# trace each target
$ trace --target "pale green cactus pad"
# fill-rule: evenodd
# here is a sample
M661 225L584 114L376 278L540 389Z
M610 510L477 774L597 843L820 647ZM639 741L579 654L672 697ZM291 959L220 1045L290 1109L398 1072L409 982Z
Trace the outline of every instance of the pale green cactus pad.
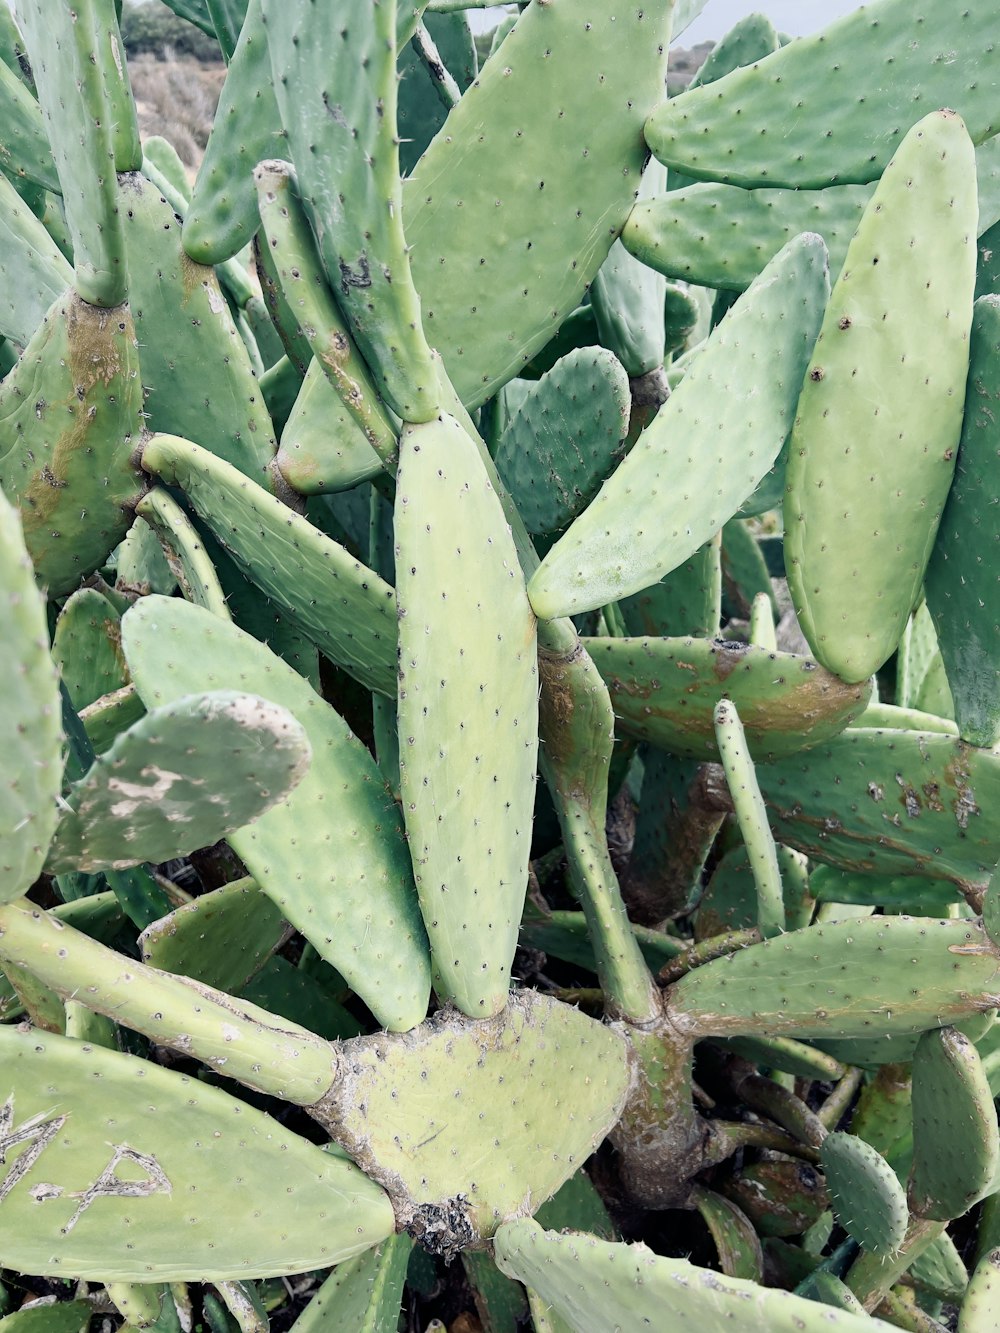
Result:
M802 630L819 661L849 682L870 676L894 652L919 593L952 478L961 429L975 278L977 198L973 148L964 124L953 112L933 112L912 129L889 164L861 219L830 300L803 385L789 448L784 509L786 574ZM919 320L906 315L915 289L922 293ZM931 346L924 335L928 320L939 331Z
M514 992L506 1009L493 1018L471 1022L447 1009L410 1034L366 1036L344 1046L340 1077L324 1100L325 1113L337 1138L369 1175L387 1188L401 1222L430 1249L452 1254L478 1238L490 1236L503 1220L530 1214L576 1171L620 1115L631 1078L627 1046L620 1036L575 1009L530 991ZM512 1109L505 1092L513 1079L518 1083L518 1102Z
M420 159L404 186L403 198L413 274L421 298L428 341L440 352L449 375L466 406L477 407L533 357L574 309L605 258L638 192L644 158L640 127L663 91L672 3L656 0L639 9L593 0L552 0L527 9L502 44L503 56L489 62Z
M371 756L345 723L290 666L249 635L203 609L175 600L151 596L129 611L123 621L123 647L141 694L151 704L159 705L205 689L249 689L289 709L306 730L314 754L311 769L287 801L229 839L251 874L287 917L349 981L386 1026L407 1029L424 1018L430 981L430 967L424 928L419 917L402 820Z
M959 14L936 5L913 5L911 0L880 0L857 8L818 33L783 47L765 60L735 72L720 81L664 103L647 123L646 136L653 153L665 164L694 176L745 185L807 188L877 179L904 135L928 108L952 107L967 120L976 143L1000 131L992 57L996 16L991 0L968 2ZM892 63L892 77L885 77L886 62Z
M595 499L550 551L529 584L529 596L538 617L551 618L589 610L643 589L679 565L714 535L751 494L774 463L792 425L799 390L820 324L828 292L825 247L818 237L808 234L791 241L770 263L717 329L685 378Z
M248 876L198 897L148 926L140 935L138 943L143 961L158 969L183 974L230 993L238 993L260 969L289 931L279 910Z
M800 1037L868 1037L919 1032L993 1008L1000 989L1000 956L978 922L891 916L849 920L794 931L707 963L684 976L667 992L668 1008L675 1026L693 1035L788 1034Z
M35 587L32 566L22 538L19 518L0 490L0 655L7 683L5 705L0 714L0 747L5 757L5 771L0 786L0 902L20 898L40 872L57 817L56 803L62 770L59 686L49 653L44 600Z
M402 435L395 513L399 665L398 717L402 803L422 912L430 940L439 991L473 1018L498 1013L505 1005L526 886L537 747L537 673L535 624L511 532L473 440L453 417L406 428Z
M411 277L409 253L404 235L396 115L397 87L394 2L373 4L368 0L341 0L334 12L305 0L261 0L277 104L327 277L389 405L406 421L431 421L438 411L437 377L422 330L420 302Z
M1 1206L4 1222L0 1253L4 1266L59 1276L141 1281L239 1278L301 1272L341 1262L384 1240L393 1230L393 1212L384 1192L354 1167L281 1128L273 1119L215 1088L130 1057L49 1035L0 1027L3 1064L0 1134L7 1155ZM241 1226L231 1225L235 1209Z
M997 1307L1000 1302L1000 1249L993 1249L980 1260L970 1281L960 1310L959 1327L960 1333L990 1333L995 1323Z
M908 1193L912 1210L921 1216L943 1221L960 1216L993 1189L993 1180L1000 1163L1000 1133L992 1094L978 1053L973 1042L949 1026L923 1035L913 1057L913 1088L912 1097L914 1154Z
M220 691L187 697L151 711L119 737L69 793L46 862L49 871L123 869L144 861L163 862L220 840L286 799L307 772L312 750L303 727L286 709L250 694ZM221 764L233 780L223 793L216 782Z
M188 499L247 577L276 600L292 621L334 661L371 688L388 695L395 691L396 621L392 590L382 579L302 517L223 460L185 439L159 434L143 450L143 465L169 484L182 487Z
M118 207L114 127L118 122L107 95L98 49L107 38L100 0L82 0L72 9L66 4L49 5L43 0L17 0L17 19L25 36L59 178L74 254L75 283L82 300L105 309L119 306L127 297L127 277L121 215Z
M598 1333L609 1328L666 1327L665 1320L687 1323L705 1333L729 1333L734 1326L776 1333L860 1333L891 1327L880 1320L836 1311L795 1295L697 1267L684 1260L657 1256L643 1245L616 1244L581 1234L546 1232L537 1223L525 1220L502 1225L495 1238L496 1259L502 1271L532 1287L554 1306L577 1333Z

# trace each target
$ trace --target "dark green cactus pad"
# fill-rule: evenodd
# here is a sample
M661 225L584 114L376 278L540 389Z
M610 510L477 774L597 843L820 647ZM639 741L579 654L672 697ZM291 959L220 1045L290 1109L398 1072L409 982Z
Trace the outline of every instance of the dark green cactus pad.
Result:
M184 509L164 487L153 486L137 505L136 512L159 541L168 567L185 598L225 619L231 618L227 600L214 566L201 538ZM152 588L153 592L162 592L162 588Z
M152 711L126 731L68 793L46 862L49 871L124 869L141 862L160 863L215 843L285 800L307 771L311 753L304 729L287 710L249 694L222 691L188 697ZM219 767L228 774L226 784L218 786Z
M777 839L806 853L810 859L869 874L916 875L965 887L986 885L1000 852L1000 832L993 820L1000 794L1000 755L971 747L946 734L853 728L801 755L760 765L758 776Z
M601 0L557 0L525 10L503 43L503 55L489 62L449 116L447 132L436 136L404 186L405 219L414 277L423 305L426 330L462 400L471 408L488 399L544 346L580 300L604 260L635 199L644 159L640 127L662 93L672 5L658 0L639 9L610 7Z
M750 1221L734 1202L702 1186L696 1186L692 1191L692 1201L709 1229L718 1254L721 1271L728 1276L761 1284L763 1277L763 1255L759 1238Z
M621 1036L570 1007L530 991L514 992L506 1008L493 1018L471 1022L449 1009L404 1037L376 1034L344 1045L342 1074L325 1100L338 1139L372 1179L384 1184L393 1200L399 1221L429 1249L451 1254L479 1237L489 1237L502 1221L531 1213L576 1171L620 1116L630 1079L627 1045ZM512 1116L506 1091L513 1079L518 1085L518 1104Z
M113 555L116 591L132 597L147 595L152 592L169 596L176 590L178 583L155 531L147 522L133 523L126 536Z
M690 90L716 82L735 70L759 61L779 48L779 40L773 24L767 16L761 13L751 13L739 20L715 45L688 86Z
M399 630L398 724L401 793L416 882L437 976L436 989L472 1017L485 1017L504 1007L527 882L536 765L538 680L535 625L510 529L473 440L452 417L403 429L394 516Z
M346 1039L359 1035L363 1028L341 1002L345 992L340 987L341 999L333 988L325 984L325 979L290 963L281 955L269 958L255 977L241 989L240 995L270 1012L308 1029L327 1040Z
M238 993L263 966L285 936L288 928L279 910L251 879L245 877L196 898L145 928L138 941L143 961L153 967L185 975L230 993Z
M917 1032L994 1008L1000 982L1000 957L978 922L892 916L865 918L809 927L749 947L706 964L683 976L668 992L669 1013L677 1029L695 1035L789 1034L799 1038L820 1037L868 1038Z
M279 290L275 295L275 317L287 345L289 356L308 373L309 356L314 355L369 444L390 469L394 469L397 446L397 429L379 395L372 376L346 326L324 272L291 165L282 161L263 161L253 172L266 242L257 247L265 268L272 267ZM295 475L307 480L313 467L323 469L337 466L336 445L327 448L329 457L290 459ZM289 321L298 323L297 333L286 326ZM287 456L277 459L281 469Z
M554 546L530 581L529 595L537 615L548 618L586 611L645 588L687 559L722 527L771 468L786 438L827 297L826 251L820 238L808 234L791 241L769 265L716 330L686 376L589 507Z
M903 1243L909 1218L905 1192L891 1166L875 1148L854 1134L835 1132L827 1136L820 1149L820 1158L837 1220L850 1236L866 1249L878 1254L893 1254Z
M242 571L277 604L329 657L368 687L391 696L395 688L396 619L391 587L287 506L220 459L186 440L171 436L155 436L143 450L143 465L171 485L179 486Z
M961 900L961 894L955 885L946 881L937 882L913 876L888 876L855 873L820 864L814 868L809 877L809 891L818 903L851 904L879 908L886 912L937 917L947 916L954 904Z
M3 777L0 781L0 899L6 903L23 895L38 875L55 825L62 767L59 687L49 652L44 600L35 588L32 567L21 535L19 517L0 491L0 651L6 680L4 709L0 710L0 749L5 756Z
M992 746L1000 736L1000 584L995 557L1000 538L997 516L997 462L1000 451L997 405L1000 394L1000 297L988 294L974 306L968 388L956 472L926 574L925 591L947 673L961 735L975 745Z
M503 433L493 456L498 470L531 535L543 535L561 531L586 507L623 455L631 408L628 377L617 358L607 348L593 347L570 352L529 389Z
M908 622L896 653L896 675L895 696L897 704L947 719L954 719L954 704L949 687L935 627L926 600L920 603Z
M243 341L237 330L215 273L189 259L181 247L180 219L158 189L138 172L120 177L120 193L130 265L130 302L142 351L142 381L147 390L146 408L148 429L179 434L194 441L260 482L276 448L272 426Z
M398 63L399 79L397 125L400 142L400 169L407 176L444 123L447 113L433 80L413 46L408 44L399 51ZM478 72L477 54L466 13L425 14L422 19L446 68L462 92L466 91ZM399 2L397 12L400 17L408 6Z
M143 168L152 166L161 178L189 205L191 194L191 185L188 179L187 170L176 149L170 141L160 135L153 135L146 138L143 144Z
M70 289L52 307L17 364L0 386L0 421L7 450L0 457L0 485L21 510L25 539L39 582L53 597L65 594L100 565L125 534L142 487L131 456L141 437L142 390L135 330L127 305L108 311L89 304Z
M261 13L261 0L250 0L238 43L230 61L207 147L194 185L190 210L182 228L185 252L198 264L213 265L231 258L251 242L260 224L252 171L259 161L272 156L285 137L271 80L271 65Z
M495 1254L500 1270L534 1288L575 1329L663 1327L665 1321L689 1323L704 1333L728 1333L736 1325L775 1333L862 1333L888 1327L882 1321L833 1310L796 1295L691 1265L687 1260L658 1256L641 1244L629 1245L607 1242L583 1234L546 1232L535 1221L523 1220L503 1225L495 1237Z
M914 1051L912 1083L913 1159L908 1189L911 1210L919 1216L945 1222L960 1216L993 1189L993 1180L1000 1163L1000 1133L992 1094L976 1046L966 1037L949 1026L924 1034Z
M73 270L57 248L43 225L23 202L6 177L0 176L0 334L22 347L26 345L54 302L73 283Z
M721 1182L727 1196L737 1203L763 1237L783 1237L801 1236L819 1223L829 1206L829 1197L822 1177L810 1163L789 1158L777 1157L744 1164L740 1170Z
M399 1322L408 1263L413 1243L406 1234L391 1235L383 1244L337 1266L294 1322L296 1333L336 1333L340 1330L361 1333L395 1333Z
M211 37L215 36L215 27L210 10L210 0L164 0L175 14L198 27L202 32Z
M235 688L251 690L289 709L305 728L314 752L311 769L287 802L229 839L255 880L328 961L340 970L386 1027L406 1029L423 1019L431 979L426 939L419 915L401 818L372 758L343 721L292 668L251 637L199 607L155 596L143 599L123 620L123 645L136 682L147 702L158 705L204 689Z
M752 188L704 183L636 203L623 230L621 242L637 258L668 277L718 289L742 291L790 238L806 230L821 235L828 247L831 273L842 269L849 244L875 187L871 185L848 185L806 190ZM1000 175L1000 136L993 136L976 153L979 203L978 234L983 235L1000 217L998 182Z
M231 60L239 38L248 7L247 0L205 0L205 5L210 17L224 57L227 62Z
M649 638L629 639L585 639L586 647L609 689L618 724L623 731L679 755L702 759L718 759L712 712L721 699L731 699L738 707L752 754L762 760L818 745L839 733L862 714L870 698L871 685L848 686L809 658L721 640Z
M964 1297L968 1284L968 1274L965 1264L956 1247L947 1232L943 1232L923 1250L909 1267L909 1275L918 1290L930 1294L936 1299L959 1303Z
M702 941L730 931L749 929L757 924L757 895L747 849L743 846L736 846L725 853L715 865L708 883L700 899L693 920L695 941ZM811 902L807 889L806 859L786 847L777 847L777 855L782 879L784 908L789 928L798 929L808 924Z
M614 353L630 377L637 377L662 367L667 352L665 315L666 283L653 267L637 260L617 239L589 288L589 294L601 342ZM637 196L636 208L666 190L667 172L660 163L652 158L643 172Z
M696 177L742 185L813 189L833 185L876 180L906 133L929 108L951 107L966 120L977 144L1000 130L997 108L997 80L992 61L995 39L995 12L990 0L966 4L959 15L939 6L922 6L916 13L910 0L880 0L851 12L814 36L793 42L757 64L733 72L723 80L666 102L654 113L646 127L647 143L662 162ZM892 62L892 78L885 78L885 63Z
M110 310L126 301L128 278L116 180L116 117L105 84L103 50L110 37L102 0L75 0L73 9L66 3L47 4L44 0L17 0L17 18L24 35L56 165L73 248L76 289L85 302Z
M93 1304L84 1299L34 1304L6 1316L0 1322L1 1333L85 1333L93 1315Z
M145 708L133 684L129 684L104 695L82 710L80 719L89 742L96 754L100 755L108 750L116 738L144 716Z
M0 62L0 101L5 129L0 154L0 166L7 177L54 191L59 191L60 185L41 109L32 93L6 63Z
M197 1080L79 1041L0 1027L5 1102L0 1123L6 1154L3 1240L0 1245L3 1264L26 1272L104 1280L177 1281L265 1276L306 1271L341 1262L384 1240L393 1230L393 1213L385 1194L349 1162L333 1157L284 1129L274 1119Z
M992 1249L979 1260L969 1284L961 1306L959 1325L960 1333L992 1333L996 1320L996 1313L1000 1305L1000 1249Z
M968 362L975 266L976 192L971 142L958 116L937 111L912 130L887 169L866 210L832 294L801 395L789 450L784 507L786 572L802 630L820 662L847 680L863 680L887 660L895 649L917 598L955 467ZM896 317L917 289L923 291L920 321ZM924 335L927 320L938 330L931 350Z
M94 588L81 588L66 601L57 619L52 645L52 654L75 709L79 712L103 696L127 686L129 679L120 642L120 614L108 599Z
M394 0L342 0L334 12L304 0L261 0L275 92L301 191L329 282L387 403L406 421L426 422L438 412L437 376L422 329L419 299L410 274L410 260L404 235L396 117L397 87Z
M320 362L315 358L310 365L282 432L276 466L285 480L298 493L306 495L344 490L371 479L383 471L383 463L356 420L347 409Z
M618 602L618 609L629 636L691 636L697 638L711 638L719 631L722 588L720 542L713 539L657 583Z
M721 540L722 614L730 618L750 620L754 599L763 592L769 599L773 614L777 619L778 609L770 574L759 543L750 526L740 517L734 517L723 526ZM780 503L780 490L783 486L787 449L784 445L774 465L739 512L752 511L756 514L758 507L766 508L773 503Z

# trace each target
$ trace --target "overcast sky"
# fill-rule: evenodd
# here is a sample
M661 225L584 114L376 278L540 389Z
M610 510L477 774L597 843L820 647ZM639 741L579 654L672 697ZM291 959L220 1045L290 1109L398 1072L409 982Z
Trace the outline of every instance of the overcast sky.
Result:
M740 18L757 10L767 14L779 30L795 35L805 35L817 30L843 14L858 7L860 0L755 0L708 0L703 11L680 39L681 46L692 46L703 40L718 39ZM478 12L469 11L474 28L492 28L505 11L498 9Z
M708 0L702 13L686 31L680 40L682 45L688 46L707 39L719 39L739 18L756 11L763 12L772 20L776 28L796 36L809 34L827 25L834 19L858 7L860 0L757 0L756 4L743 0Z

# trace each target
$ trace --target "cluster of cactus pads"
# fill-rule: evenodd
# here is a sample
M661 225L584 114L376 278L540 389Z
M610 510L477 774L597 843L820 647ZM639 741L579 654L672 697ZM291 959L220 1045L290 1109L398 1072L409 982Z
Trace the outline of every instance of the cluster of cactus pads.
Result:
M301 1333L453 1329L589 1333L646 1328L817 1330L996 1328L1000 1298L1000 875L1000 439L1000 3L873 0L814 37L789 40L755 14L721 41L688 92L665 99L667 48L702 6L693 0L529 0L500 24L482 67L461 0L170 0L175 11L217 37L227 69L219 111L193 188L166 140L140 141L115 0L0 2L0 754L0 1333L79 1333L96 1314L138 1329L265 1332L270 1311Z

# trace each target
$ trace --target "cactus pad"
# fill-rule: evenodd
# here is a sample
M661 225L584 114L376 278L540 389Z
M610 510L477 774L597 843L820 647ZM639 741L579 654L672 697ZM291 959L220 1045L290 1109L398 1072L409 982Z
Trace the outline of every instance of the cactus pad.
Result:
M810 658L722 640L653 638L585 639L586 648L608 686L620 730L681 756L715 760L719 754L713 726L713 709L722 698L733 700L740 712L751 753L760 760L807 748L840 733L863 713L871 694L871 684L849 687Z
M441 991L469 1016L485 1017L504 1008L526 887L537 748L537 674L535 625L510 529L473 441L452 417L405 429L402 436L395 513L399 662L398 719L401 793L416 882Z
M286 1130L269 1117L213 1087L135 1059L77 1041L4 1027L0 1029L3 1063L0 1137L6 1156L2 1207L4 1226L0 1257L5 1267L60 1276L141 1281L240 1278L306 1271L340 1262L385 1239L393 1229L393 1213L385 1194L353 1165L333 1157ZM241 1224L232 1226L235 1208Z
M505 1220L531 1213L580 1167L620 1115L630 1078L626 1044L612 1030L551 999L527 991L513 994L507 1007L493 1018L470 1022L448 1009L405 1036L375 1035L344 1044L342 1075L324 1100L335 1134L365 1171L388 1189L400 1221L430 1249L449 1253L493 1232ZM505 1090L516 1079L519 1099L512 1115Z
M904 1190L891 1166L876 1149L854 1134L835 1132L827 1136L822 1145L820 1154L827 1185L838 1221L851 1237L866 1249L875 1253L890 1254L899 1249L905 1237L909 1216Z
M809 360L827 296L826 251L820 238L807 234L790 242L762 273L715 332L687 375L593 502L550 551L528 586L532 605L540 618L551 618L595 608L646 587L683 562L716 533L757 486L776 459L791 426L803 374Z
M166 703L202 689L246 688L287 708L303 724L313 750L312 768L287 801L229 839L255 880L326 959L339 969L386 1026L408 1028L424 1017L430 980L426 938L418 912L401 819L372 758L336 712L290 667L247 634L199 607L154 596L142 599L123 619L123 645L136 682L149 705Z
M284 800L306 773L311 753L304 729L285 709L248 694L217 692L183 699L152 711L122 734L67 795L70 808L62 813L46 863L51 874L71 870L123 869L144 861L160 863L214 843ZM217 782L220 763L230 775L226 786L220 789Z

